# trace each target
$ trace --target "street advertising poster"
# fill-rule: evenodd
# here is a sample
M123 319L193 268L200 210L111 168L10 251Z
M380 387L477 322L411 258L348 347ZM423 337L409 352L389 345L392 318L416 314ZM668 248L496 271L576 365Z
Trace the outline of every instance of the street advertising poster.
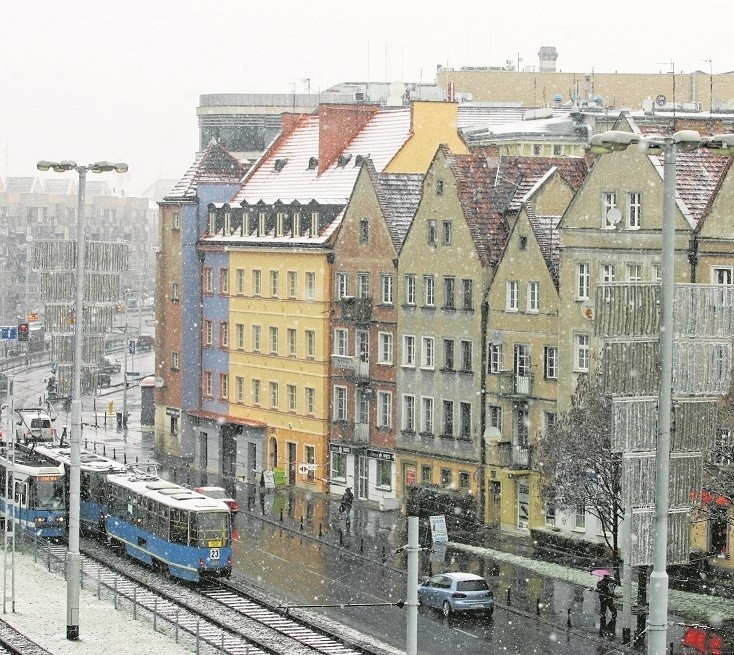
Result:
M448 542L448 536L445 518L445 515L429 516L432 539L433 543Z
M274 468L272 472L273 474L274 484L277 486L286 486L287 482L286 471L284 468Z
M266 489L274 489L275 485L274 472L271 470L266 470L262 472L264 483Z

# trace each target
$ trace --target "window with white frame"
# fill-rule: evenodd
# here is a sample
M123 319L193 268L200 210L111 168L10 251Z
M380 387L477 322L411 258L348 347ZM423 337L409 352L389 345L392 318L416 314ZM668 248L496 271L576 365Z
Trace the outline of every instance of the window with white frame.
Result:
M416 305L416 276L413 274L407 274L404 276L405 290L405 304L412 306Z
M627 280L630 282L638 282L642 281L642 266L637 263L629 263L626 265L627 273Z
M641 226L641 192L627 192L627 227L631 229L639 229Z
M308 415L315 415L315 409L316 393L315 389L310 387L305 387L304 392L305 410Z
M577 507L575 512L574 527L577 530L585 530L586 526L586 509L582 506Z
M558 379L558 348L555 346L544 346L544 375L545 379Z
M376 478L375 482L378 489L388 491L392 489L392 474L393 462L388 460L382 460L380 459L376 461Z
M544 411L543 416L543 430L546 434L550 432L555 426L557 422L557 413L550 411Z
M237 323L235 326L235 345L236 349L240 350L244 350L245 346L245 325L241 323Z
M357 296L360 298L370 298L370 277L369 273L363 272L357 274Z
M171 353L171 363L170 368L173 370L178 370L179 368L179 353L175 351L174 351L172 352Z
M434 399L431 397L423 397L421 400L421 433L433 435L434 430Z
M261 396L262 390L261 379L252 379L252 401L254 405L260 405L262 400Z
M334 421L347 421L347 388L342 386L334 386L333 418Z
M588 299L590 296L590 264L587 262L583 262L576 265L576 298L580 300Z
M225 295L229 293L229 268L221 268L219 271L219 276L220 294Z
M504 370L503 343L489 345L489 373L497 373Z
M435 368L435 337L425 336L421 340L421 368L430 369Z
M601 281L604 283L611 283L615 281L615 268L614 264L603 264L601 267ZM611 300L612 289L608 286L604 288L604 300L608 301Z
M525 376L530 375L531 370L530 363L531 365L530 354L530 346L527 344L516 344L514 348L514 372L519 376Z
M310 237L317 237L319 234L319 212L314 211L311 213L310 230Z
M223 372L220 376L220 383L219 387L220 393L220 398L224 399L228 399L229 393L229 375Z
M257 237L264 237L266 234L266 212L258 212L258 224Z
M204 344L209 346L213 345L213 322L209 319L205 319L203 326L203 340Z
M252 292L253 296L262 296L262 271L258 269L252 270Z
M711 271L711 283L718 285L732 285L733 281L732 271L732 267L713 267Z
M270 397L270 402L271 408L278 409L279 407L279 383L272 381L269 383Z
M287 328L287 335L288 353L289 357L297 357L297 332L295 328Z
M298 237L302 236L302 216L300 212L294 212L293 217L292 233L293 237Z
M216 212L212 210L208 215L208 234L212 235L216 233Z
M296 385L288 384L286 387L287 392L288 410L291 412L295 412L297 408L297 390Z
M336 289L337 299L341 299L348 295L348 273L341 271L336 273Z
M444 289L444 299L443 308L451 310L455 309L455 277L443 277Z
M402 430L406 432L415 432L415 396L406 394L403 397L402 426Z
M245 294L245 269L237 268L235 274L236 290L236 294L241 295Z
M407 366L414 367L416 363L415 340L415 335L403 335L402 365Z
M369 338L369 331L365 330L357 330L355 333L355 356L358 356L362 362L369 362L370 357Z
M661 281L661 264L652 264L651 271L651 277L652 281L659 282Z
M502 430L502 407L497 405L489 405L487 409L488 409L487 416L488 423L490 427L494 427L501 432Z
M527 288L526 311L529 313L538 313L539 309L539 281L528 281Z
M181 221L180 220L180 212L176 211L172 213L171 225L171 229L174 230L180 230Z
M271 297L277 298L280 294L279 283L279 271L275 270L270 270L270 293Z
M312 445L307 445L304 447L305 461L306 464L310 465L307 470L307 480L313 482L315 478L315 447Z
M208 267L203 269L203 291L206 293L213 293L213 273L212 268Z
M529 441L529 413L528 406L523 403L515 406L513 414L515 422L514 426L515 444L520 447L527 448Z
M506 311L510 312L514 312L518 311L519 305L519 282L515 280L510 280L506 282Z
M377 398L377 426L381 428L390 428L392 424L392 393L385 391L378 391Z
M260 325L252 325L252 350L255 352L260 352L262 347L261 341L262 337L262 329Z
M369 423L369 418L370 396L363 391L357 392L357 397L355 405L356 414L355 415L355 423L365 424Z
M389 274L381 274L381 303L387 305L393 305L393 276Z
M306 357L310 359L315 358L316 354L316 334L314 330L305 330Z
M451 437L454 435L454 402L451 400L443 400L442 407L443 405L443 413L442 418L443 422L442 429L442 436Z
M343 328L336 328L334 331L334 354L340 356L348 356L348 330Z
M235 376L235 384L236 402L241 404L244 403L245 390L245 381L244 377L240 376Z
M316 274L313 272L305 272L305 300L314 300L316 296Z
M171 287L171 301L178 302L180 299L179 282L172 282Z
M276 355L279 353L279 328L275 326L271 326L269 329L270 345L270 353Z
M613 220L614 213L610 215L610 211L617 208L616 192L612 191L602 192L602 226L605 228L613 228L617 225Z
M582 372L586 372L589 370L590 358L590 338L588 333L576 333L574 336L574 370Z
M423 276L424 290L424 306L429 307L435 307L435 278L432 276Z
M452 220L444 220L442 223L442 243L447 246L452 244Z
M220 323L220 348L229 348L229 324L226 320Z
M288 271L287 274L288 298L296 298L297 294L297 271Z
M213 375L211 371L204 371L203 379L203 388L204 396L208 398L213 397Z
M285 217L285 212L276 212L276 237L284 237Z
M330 452L330 479L343 481L346 480L347 464L347 454L338 452Z
M378 364L393 364L393 334L386 332L378 332L378 339L379 348L378 355Z

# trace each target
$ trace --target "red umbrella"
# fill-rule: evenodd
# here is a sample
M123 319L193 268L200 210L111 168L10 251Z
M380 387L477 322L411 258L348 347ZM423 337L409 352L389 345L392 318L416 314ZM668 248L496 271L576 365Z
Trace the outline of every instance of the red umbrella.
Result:
M611 572L607 569L603 569L599 568L601 569L595 569L591 571L591 575L597 576L599 577L603 577L608 575L611 576Z

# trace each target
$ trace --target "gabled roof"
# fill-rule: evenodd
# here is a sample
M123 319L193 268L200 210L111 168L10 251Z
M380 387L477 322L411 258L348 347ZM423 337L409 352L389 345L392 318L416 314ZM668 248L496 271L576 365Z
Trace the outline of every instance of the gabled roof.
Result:
M235 184L241 181L247 169L221 145L213 139L197 157L194 163L187 172L163 199L163 201L175 201L191 199L196 197L199 184Z
M559 280L559 271L560 253L559 249L560 241L560 234L559 227L561 216L536 216L532 203L524 204L528 217L529 221L546 263L556 288L558 288Z
M500 176L498 163L482 155L454 155L444 146L440 146L454 177L459 200L466 221L483 265L496 264L500 258L510 229L504 214L517 185L517 179L510 180Z
M47 178L41 181L45 192L51 195L75 195L77 192L77 185L74 180L67 178Z
M319 140L319 115L305 116L294 125L291 131L276 142L273 147L264 153L243 182L241 190L234 197L230 204L247 203L253 205L261 201L267 204L272 204L279 200L287 204L296 200L304 205L314 200L320 204L346 204L352 192L362 162L366 158L371 159L377 172L382 171L410 136L410 107L395 110L381 109L372 117L343 149L342 154L322 173L318 174Z
M421 198L424 175L420 174L386 173L377 175L371 162L368 162L367 166L370 173L382 212L391 235L393 245L398 253L401 248Z
M6 180L6 191L10 193L33 193L42 191L41 190L36 177L8 177Z
M554 168L575 193L580 189L589 172L589 166L584 158L576 157L539 157L505 156L500 159L501 175L506 175L508 170L518 171L527 185L532 185L533 180L538 181L541 177L545 176L550 169Z

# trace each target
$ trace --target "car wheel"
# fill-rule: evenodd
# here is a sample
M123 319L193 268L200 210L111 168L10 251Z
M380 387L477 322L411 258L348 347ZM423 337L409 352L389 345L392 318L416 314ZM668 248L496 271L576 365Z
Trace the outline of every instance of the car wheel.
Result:
M448 618L451 616L452 610L449 602L448 601L444 601L442 605L442 613L444 617Z
M487 610L486 611L486 617L491 620L493 617L494 608Z

